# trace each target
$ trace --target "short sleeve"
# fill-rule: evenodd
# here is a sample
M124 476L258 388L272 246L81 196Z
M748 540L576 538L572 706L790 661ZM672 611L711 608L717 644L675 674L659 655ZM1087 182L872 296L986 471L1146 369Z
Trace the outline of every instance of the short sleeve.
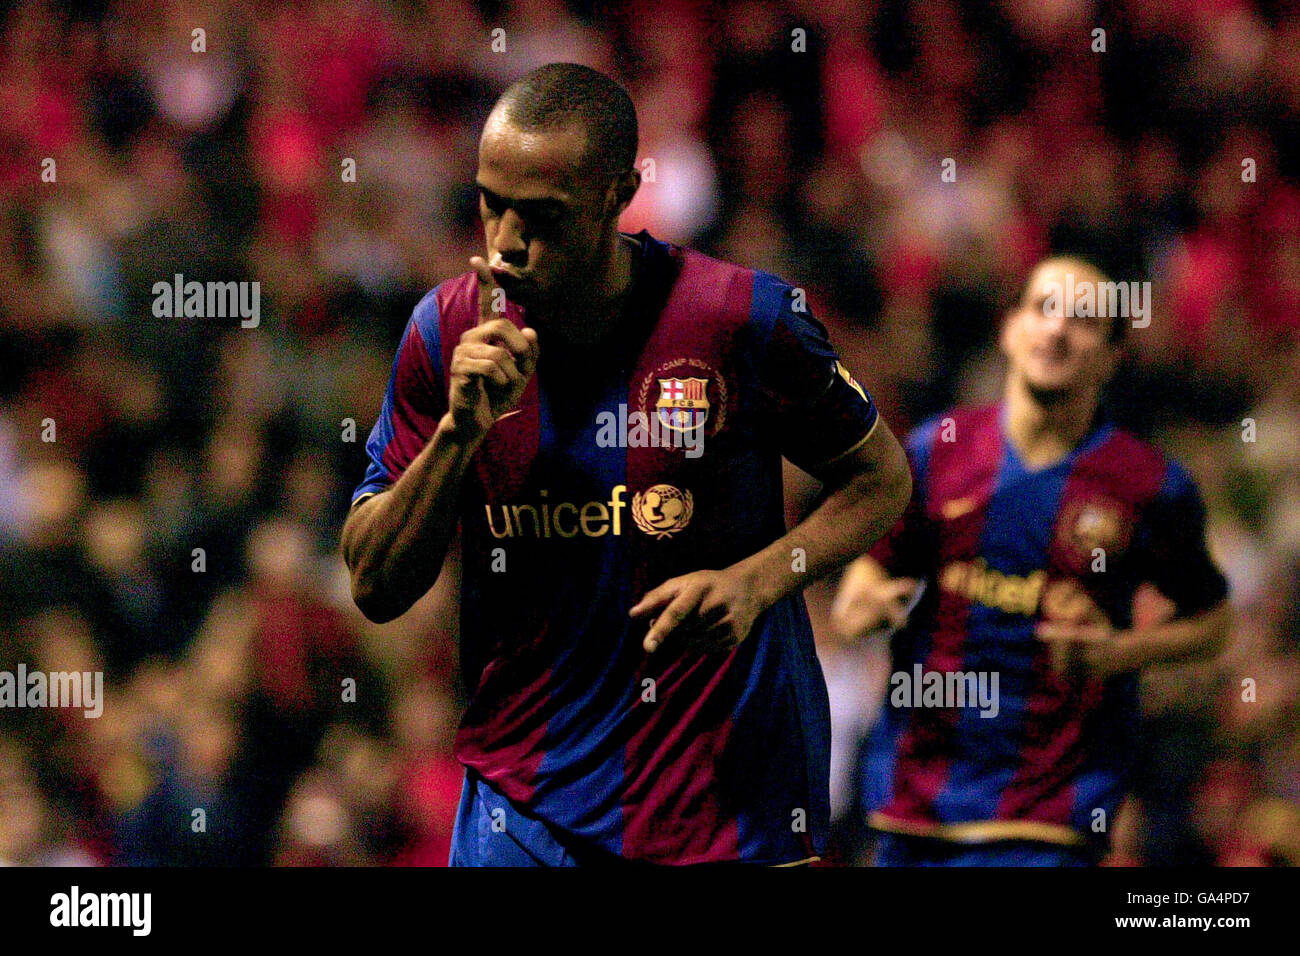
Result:
M380 413L366 444L368 467L364 478L352 494L352 505L386 489L396 482L432 437L447 408L446 390L443 383L438 309L435 290L424 297L414 310L400 341Z
M802 293L768 273L756 272L752 315L761 335L756 369L759 387L772 406L772 427L782 454L800 468L813 474L856 450L866 441L880 418L873 400L838 358L821 323L805 310Z
M1205 509L1195 484L1186 470L1172 461L1167 467L1160 491L1150 504L1138 528L1134 544L1138 575L1153 584L1176 605L1180 616L1198 613L1219 604L1228 595L1228 583L1208 553L1205 541Z

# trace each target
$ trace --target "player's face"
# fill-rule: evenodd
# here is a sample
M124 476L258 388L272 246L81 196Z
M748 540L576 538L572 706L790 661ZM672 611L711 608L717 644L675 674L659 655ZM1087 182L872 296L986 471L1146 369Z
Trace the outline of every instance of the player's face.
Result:
M1107 316L1068 314L1062 303L1063 290L1078 288L1082 283L1106 281L1100 274L1079 264L1049 262L1036 269L1029 282L1023 300L1008 317L1002 331L1002 349L1009 359L1012 375L1017 375L1034 391L1043 395L1075 393L1080 390L1101 387L1114 371L1119 349L1108 340L1112 319Z
M611 201L611 183L596 178L582 166L587 136L579 125L554 130L525 132L493 113L481 138L477 180L480 214L484 227L488 261L508 298L525 307L569 304L581 300L585 284L594 281L609 245L616 237L617 204Z

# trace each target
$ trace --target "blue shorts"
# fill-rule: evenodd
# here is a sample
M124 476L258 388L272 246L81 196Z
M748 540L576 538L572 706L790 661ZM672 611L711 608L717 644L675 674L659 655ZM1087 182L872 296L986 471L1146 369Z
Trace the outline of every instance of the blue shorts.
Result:
M888 867L937 866L954 867L1084 867L1096 865L1092 855L1085 849L1032 841L1000 841L983 844L961 844L931 838L913 837L883 832L878 837L875 859L875 866Z

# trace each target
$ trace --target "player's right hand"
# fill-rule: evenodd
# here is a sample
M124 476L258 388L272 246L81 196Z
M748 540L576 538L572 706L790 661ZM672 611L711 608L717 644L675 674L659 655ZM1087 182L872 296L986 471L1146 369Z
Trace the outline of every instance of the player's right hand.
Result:
M469 261L477 276L478 296L478 323L463 334L453 352L449 372L449 414L457 434L474 440L485 435L495 422L516 410L529 379L535 373L539 355L538 336L533 328L520 329L493 308L494 303L504 303L504 295L494 295L498 288L486 260L475 255Z
M913 578L890 578L873 559L864 556L856 560L846 569L831 610L831 622L835 636L845 643L853 643L881 628L899 628L906 622L908 615L907 604L921 582Z

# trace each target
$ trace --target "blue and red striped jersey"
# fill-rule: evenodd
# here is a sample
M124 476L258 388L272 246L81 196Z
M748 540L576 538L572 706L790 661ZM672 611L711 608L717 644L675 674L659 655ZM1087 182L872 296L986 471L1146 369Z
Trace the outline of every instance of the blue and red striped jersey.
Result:
M784 535L781 456L812 472L863 444L879 417L870 398L839 363L822 326L804 309L803 294L770 274L737 267L641 234L634 291L620 327L598 351L562 353L543 337L539 368L523 394L519 413L499 420L476 453L460 499L463 558L461 649L470 699L455 741L458 758L521 808L572 837L631 859L676 864L731 861L782 864L821 854L828 825L829 704L802 596L783 598L759 617L750 636L729 654L644 653L645 621L630 621L627 611L650 589L674 575L731 565ZM429 440L448 404L444 371L460 335L477 321L476 277L471 272L439 285L418 304L403 337L380 417L367 446L371 464L353 502L393 484ZM690 454L681 430L703 434L702 453ZM504 314L522 328L526 314L512 302Z
M915 576L928 585L907 626L894 636L891 688L861 764L863 803L875 828L959 840L1034 839L1073 844L1103 844L1125 790L1135 746L1139 709L1137 675L1127 674L1105 680L1058 675L1050 666L1050 648L1033 634L1038 621L1106 619L1119 629L1131 625L1133 595L1141 583L1151 582L1185 614L1210 608L1226 596L1227 584L1205 550L1203 506L1189 474L1146 442L1101 419L1065 459L1049 468L1029 469L1006 438L1004 405L953 411L921 425L906 442L914 479L914 500L893 530L871 552L894 576ZM939 674L945 687L997 686L997 707L940 697ZM935 688L934 699L894 692L918 686Z

